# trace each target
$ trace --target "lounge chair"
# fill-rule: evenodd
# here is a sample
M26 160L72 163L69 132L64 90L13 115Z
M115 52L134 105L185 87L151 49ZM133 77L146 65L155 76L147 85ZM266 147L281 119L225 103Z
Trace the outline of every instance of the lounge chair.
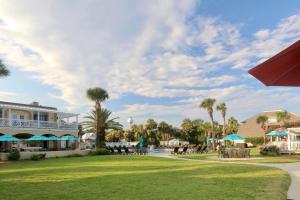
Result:
M208 152L207 149L207 145L203 145L201 149L200 153L207 153Z
M183 147L183 149L180 153L179 151L179 154L186 154L188 149L188 146Z
M197 147L195 151L195 153L201 153L202 147L202 145L201 145L197 146Z
M173 151L173 152L170 153L172 154L178 154L179 148L180 147L175 147Z

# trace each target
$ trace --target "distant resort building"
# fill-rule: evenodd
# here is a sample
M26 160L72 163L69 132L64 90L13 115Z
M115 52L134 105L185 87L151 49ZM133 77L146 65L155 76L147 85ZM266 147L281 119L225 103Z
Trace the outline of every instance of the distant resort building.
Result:
M257 114L242 122L239 128L238 133L238 134L243 136L247 138L252 137L263 137L264 135L264 131L261 127L261 125L256 123L256 120L258 116L263 115L267 116L269 118L267 123L270 128L275 129L280 127L280 125L277 121L277 118L276 113L284 110L275 110L273 111L265 111ZM288 121L287 119L287 124L291 127L296 127L300 125L300 116L297 115L293 113L289 112L289 113L291 117Z
M56 107L41 106L37 101L30 104L17 103L0 101L0 138L3 136L17 138L20 142L11 142L3 140L0 140L0 154L11 151L13 149L17 149L24 153L28 152L43 151L52 151L53 156L59 156L59 154L63 155L66 153L58 153L61 151L78 149L78 118L79 114L69 113L58 111ZM56 150L57 154L53 154Z

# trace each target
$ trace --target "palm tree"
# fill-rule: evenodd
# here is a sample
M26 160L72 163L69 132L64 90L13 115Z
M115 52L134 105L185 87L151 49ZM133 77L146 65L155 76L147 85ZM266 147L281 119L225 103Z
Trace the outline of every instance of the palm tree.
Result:
M223 121L223 136L225 136L226 132L226 114L227 108L225 103L221 103L217 105L216 109L221 112L221 114Z
M209 115L211 122L211 135L214 140L215 135L214 133L214 129L213 110L214 105L216 101L215 99L211 98L207 98L203 100L200 105L200 108L205 109L206 109ZM212 143L213 145L213 149L214 147L214 142Z
M103 147L105 144L105 136L106 130L122 130L123 125L119 124L121 123L114 121L120 117L117 117L110 119L112 112L106 109L101 109L97 118L96 110L94 110L86 116L83 118L87 119L81 123L84 128L87 132L94 132L98 127L100 132L96 132L96 146L99 147Z
M264 145L266 141L266 137L265 136L268 129L268 124L267 126L268 118L268 117L264 115L261 115L256 118L256 123L261 125L261 127L264 131Z
M288 120L292 117L291 116L285 109L285 111L277 112L276 114L277 118L277 122L280 123L282 124L279 126L283 127L286 126L287 122L285 121Z
M1 58L0 61L0 77L3 77L8 76L10 72L9 71L4 64L3 65Z
M96 125L95 123L96 139L96 147L104 147L105 133L101 132L101 128L99 123L97 123L101 121L100 120L99 118L101 113L101 102L102 102L109 98L109 97L108 93L104 89L98 87L92 88L91 88L87 90L87 97L91 100L95 102L95 119Z
M238 120L233 117L230 117L228 120L227 124L227 128L226 126L228 133L237 133L239 128L239 124Z
M167 122L163 121L161 121L158 125L158 131L160 135L163 140L164 141L168 140L170 132L171 127L170 126Z

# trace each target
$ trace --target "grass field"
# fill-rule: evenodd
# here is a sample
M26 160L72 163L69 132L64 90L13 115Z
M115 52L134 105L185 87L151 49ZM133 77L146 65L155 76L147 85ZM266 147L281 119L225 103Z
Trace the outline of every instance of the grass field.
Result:
M290 155L270 156L264 156L260 155L259 150L259 148L252 148L251 151L251 157L258 157L262 159L246 160L236 160L233 162L238 162L245 163L243 162L252 163L289 163L300 162L300 155ZM179 155L178 156L178 157L191 159L204 160L208 159L213 160L215 159L211 159L208 157L217 156L218 154L214 152L215 153L199 154ZM227 160L228 162L232 162L232 160ZM222 161L226 162L226 159L222 160Z
M227 164L217 163L204 163L192 161L185 161L161 158L155 158L144 156L95 156L93 157L85 157L52 159L41 161L25 161L6 163L0 164L0 191L1 199L9 200L28 199L53 199L57 200L70 199L74 200L79 199L168 199L232 199L286 199L286 192L290 183L290 179L287 173L278 169L246 165Z

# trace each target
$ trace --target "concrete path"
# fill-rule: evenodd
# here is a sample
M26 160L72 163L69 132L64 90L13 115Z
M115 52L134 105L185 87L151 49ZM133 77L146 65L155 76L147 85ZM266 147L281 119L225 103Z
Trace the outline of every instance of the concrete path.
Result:
M282 164L263 164L263 166L266 166L279 168L284 170L288 172L291 178L291 184L288 191L288 199L299 200L300 200L300 163L286 163Z
M151 154L150 156L167 158L171 159L182 160L194 161L201 162L220 163L237 164L241 164L254 165L272 167L278 168L284 170L288 172L291 178L291 184L288 191L288 195L287 199L290 200L300 200L300 162L296 163L282 163L278 164L258 163L245 163L230 161L232 162L225 162L213 160L199 160L193 159L179 158L173 155L163 154Z

